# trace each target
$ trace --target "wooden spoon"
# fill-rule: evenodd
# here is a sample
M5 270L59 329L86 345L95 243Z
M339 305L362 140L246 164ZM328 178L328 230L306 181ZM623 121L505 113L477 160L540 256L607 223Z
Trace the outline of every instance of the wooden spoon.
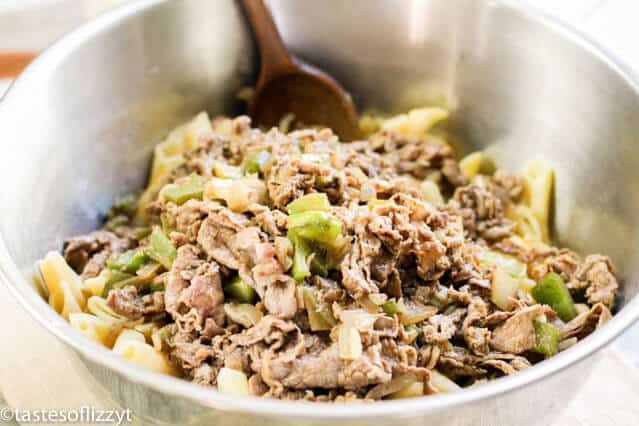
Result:
M294 123L301 123L306 126L317 125L329 127L344 141L355 141L360 135L357 114L351 96L328 74L300 60L290 53L283 43L270 13L263 0L243 0L244 9L251 25L260 51L261 69L254 96L249 103L249 113L255 123L265 127L277 126L282 118L288 114L294 114Z

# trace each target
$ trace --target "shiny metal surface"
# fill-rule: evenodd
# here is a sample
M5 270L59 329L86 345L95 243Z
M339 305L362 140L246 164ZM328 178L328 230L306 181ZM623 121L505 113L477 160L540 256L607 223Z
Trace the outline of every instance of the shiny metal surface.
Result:
M51 249L59 248L64 237L94 228L114 197L143 186L152 145L173 126L205 106L210 112L235 112L234 91L253 80L256 67L252 43L236 4L230 0L143 0L122 7L79 29L52 47L21 76L0 105L0 139L5 147L0 160L0 235L0 272L10 288L34 317L81 355L98 384L148 424L252 424L279 425L344 424L379 425L390 423L454 425L465 424L548 424L587 376L588 369L597 359L595 353L639 318L639 257L634 249L639 240L639 166L639 94L637 81L615 60L565 26L509 1L473 0L367 0L307 2L280 0L270 2L286 42L302 57L318 64L337 77L354 95L358 105L390 111L425 103L442 103L454 109L454 130L476 147L487 147L500 164L515 169L532 156L546 159L556 168L557 180L555 231L559 242L585 252L611 253L624 280L619 313L608 325L578 345L525 372L453 394L373 404L329 405L233 397L137 368L74 332L32 289L25 278L34 261Z

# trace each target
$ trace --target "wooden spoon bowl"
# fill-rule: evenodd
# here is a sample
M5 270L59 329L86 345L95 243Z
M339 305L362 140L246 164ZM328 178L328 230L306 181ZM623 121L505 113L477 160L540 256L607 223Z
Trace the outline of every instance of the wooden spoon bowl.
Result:
M286 114L293 114L293 123L308 126L318 125L331 128L344 141L356 140L360 134L356 110L351 97L331 76L293 56L284 45L269 11L262 0L243 0L245 10L254 32L260 52L261 63L260 74L253 97L249 103L249 113L255 124L266 127L277 126Z

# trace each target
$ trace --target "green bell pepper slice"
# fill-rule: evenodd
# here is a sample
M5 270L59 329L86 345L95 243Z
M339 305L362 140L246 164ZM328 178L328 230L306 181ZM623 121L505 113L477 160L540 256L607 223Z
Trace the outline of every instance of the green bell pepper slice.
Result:
M546 356L546 357L554 355L559 351L559 331L551 324L544 322L534 320L533 322L536 338L536 345L534 349L537 352Z
M113 270L117 270L129 273L136 273L150 258L140 249L133 249L122 253L113 253L107 261L107 267Z
M223 290L226 296L230 299L236 300L237 302L242 303L254 304L258 300L258 295L256 291L250 285L243 281L241 277L237 276L232 279L230 283L225 286Z
M192 174L184 181L180 183L173 183L165 185L160 192L165 199L180 205L191 199L202 199L205 185L207 179L198 175Z
M382 303L382 308L384 312L388 315L393 315L397 313L398 309L397 302L393 299L388 299L383 305Z
M539 303L549 305L558 315L562 321L567 322L576 317L577 313L574 302L570 293L561 276L554 272L550 272L545 275L533 288L531 293L534 299Z
M334 243L337 238L341 233L342 229L342 225L340 221L328 213L321 211L306 211L289 215L287 221L289 231L295 233L299 236L308 240L329 244Z
M297 214L309 211L328 211L330 208L330 203L326 194L324 193L310 193L312 194L307 194L289 203L286 207L289 214Z
M148 257L156 261L162 265L168 270L170 269L173 261L177 255L177 251L169 239L159 226L154 226L149 239L150 243L145 252Z
M268 168L270 164L271 160L271 153L265 150L260 151L251 155L247 156L242 166L242 170L245 175L260 173L264 173Z

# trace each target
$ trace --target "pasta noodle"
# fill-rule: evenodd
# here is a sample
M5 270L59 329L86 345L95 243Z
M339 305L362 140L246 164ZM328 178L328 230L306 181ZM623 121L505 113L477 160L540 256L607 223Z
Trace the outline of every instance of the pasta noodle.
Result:
M150 323L144 323L136 324L133 328L134 330L139 332L144 335L145 338L147 342L151 342L152 340L152 335L158 330L158 326L154 323L152 322L148 322Z
M49 304L69 322L71 326L92 340L108 348L113 348L114 352L139 365L157 372L173 375L177 374L175 369L168 361L165 355L155 350L153 346L145 342L158 327L153 323L143 324L143 319L133 321L115 312L109 307L104 298L94 295L87 299L84 293L93 294L101 294L106 279L102 275L86 280L84 285L78 274L73 271L62 256L56 252L49 252L39 264L40 272L49 294ZM135 330L124 328L133 326Z
M482 162L484 158L484 154L480 151L478 151L468 155L462 159L459 163L460 170L467 178L472 178L476 176L480 173Z
M48 303L68 321L70 313L82 312L86 305L86 299L82 290L82 282L78 274L73 271L59 253L55 252L49 252L41 262L39 266L42 277L48 290L49 296Z
M544 232L538 218L534 214L532 210L529 206L522 204L511 206L508 212L507 216L517 224L516 232L525 240L532 240L545 242L547 237L544 237Z
M110 321L87 313L71 313L69 316L69 321L72 327L78 330L86 336L108 348L112 348L119 331L122 329L118 322L114 321Z
M437 184L430 180L425 180L420 183L420 187L422 198L432 204L437 206L444 205L444 200L440 190Z
M360 117L359 124L360 130L364 136L364 137L368 137L376 132L380 129L384 119L380 116L376 114L368 113L370 114L364 114Z
M89 296L100 296L103 292L104 286L106 285L107 277L105 271L102 271L98 276L90 278L84 280L84 287L85 293Z
M39 266L39 261L35 263L35 264L33 269L30 274L32 284L34 288L43 299L48 299L48 291L43 279L41 273Z
M87 306L87 311L95 316L107 321L118 322L130 328L131 328L142 323L143 319L133 321L123 316L118 314L110 308L104 298L97 296L93 296L88 299Z
M421 108L413 109L405 114L400 114L383 121L381 124L381 129L396 131L406 136L422 137L427 132L436 124L449 117L449 112L445 109L437 107L429 107L427 108Z
M531 161L524 168L523 175L526 180L528 185L525 200L525 202L530 209L532 213L537 219L539 224L541 236L541 240L545 242L549 241L549 221L554 175L552 168L540 161Z
M151 202L156 195L158 190L168 181L172 170L182 164L184 160L183 153L194 148L200 137L213 132L210 120L206 112L201 112L194 119L172 131L164 141L160 143L155 147L149 183L139 200L138 211L137 215L139 220L143 220L146 216L145 210L147 205Z
M427 107L412 109L408 113L395 115L390 117L385 117L379 113L371 112L362 115L359 121L359 126L363 135L367 137L380 130L386 130L395 131L406 136L412 136L423 137L436 124L449 116L449 112L445 109L437 107ZM429 135L429 137L445 144L444 140L433 135Z
M165 355L155 350L154 347L147 343L143 334L137 331L128 329L124 329L119 335L115 342L113 349L114 353L118 354L126 359L152 371L172 375L178 375L175 369L169 362Z

